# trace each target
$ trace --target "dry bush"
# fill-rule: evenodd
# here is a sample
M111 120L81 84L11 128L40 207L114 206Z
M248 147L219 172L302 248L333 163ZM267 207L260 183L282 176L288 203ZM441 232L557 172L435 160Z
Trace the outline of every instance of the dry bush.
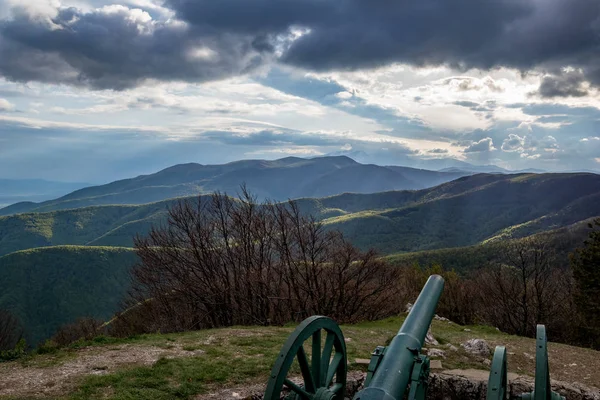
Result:
M114 330L127 334L152 331L176 331L246 324L260 325L281 324L315 314L331 316L342 323L389 315L394 307L391 291L386 290L396 279L394 272L371 251L362 253L347 242L339 232L326 230L315 218L301 214L295 202L279 203L265 202L260 204L244 189L238 200L219 193L193 201L181 201L169 210L168 224L152 228L148 236L135 238L135 247L141 261L132 271L133 285L119 322L113 322Z
M50 340L55 344L60 347L68 346L69 345L80 340L91 340L105 332L102 329L103 321L90 318L81 318L71 324L67 324L60 327Z
M568 321L571 317L572 291L572 280L568 271L555 266L555 253L546 240L538 238L511 242L501 261L478 271L473 280L476 292L474 296L478 304L478 319L485 323L491 324L508 333L529 336L535 335L536 324L544 324L553 330L553 337L568 337Z

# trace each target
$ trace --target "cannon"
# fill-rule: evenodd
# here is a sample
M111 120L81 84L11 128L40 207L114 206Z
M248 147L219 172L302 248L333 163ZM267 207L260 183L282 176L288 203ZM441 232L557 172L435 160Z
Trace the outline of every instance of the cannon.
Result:
M536 330L536 359L534 392L521 394L517 399L526 400L565 400L565 397L551 390L548 359L546 330L544 325L537 325ZM487 389L487 400L504 400L508 398L507 364L506 353L506 348L503 346L497 346L494 353Z
M303 321L288 338L273 365L263 400L344 400L347 375L347 355L344 337L337 323L326 316L312 316ZM420 353L444 287L444 279L438 275L431 275L426 283L397 334L386 347L377 345L371 356L363 389L354 395L354 400L426 400L430 365L429 357ZM535 390L516 398L523 400L566 400L550 389L546 336L544 325L537 325ZM506 348L498 345L495 350L488 383L486 400L507 400L509 395L507 375Z

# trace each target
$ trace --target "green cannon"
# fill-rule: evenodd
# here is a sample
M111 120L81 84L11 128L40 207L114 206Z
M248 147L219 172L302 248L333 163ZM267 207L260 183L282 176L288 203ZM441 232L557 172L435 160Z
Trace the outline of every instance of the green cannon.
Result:
M344 337L339 327L332 319L322 316L312 316L303 321L287 339L273 366L263 400L344 400L347 376L347 355ZM426 400L430 365L429 358L420 353L444 287L444 279L438 275L431 275L426 283L397 334L387 347L377 346L372 354L364 384L364 388L354 395L354 400ZM516 397L522 400L565 400L559 395L551 391L548 368L547 343L544 325L538 325L537 336L535 391ZM509 394L507 376L506 349L498 345L494 355L488 383L487 400L507 400Z
M544 325L537 325L536 334L536 355L535 384L533 392L521 394L517 399L526 400L565 400L565 397L551 390L548 359L546 330ZM494 353L487 389L487 400L504 400L508 398L507 362L506 355L506 348L503 346L497 346Z

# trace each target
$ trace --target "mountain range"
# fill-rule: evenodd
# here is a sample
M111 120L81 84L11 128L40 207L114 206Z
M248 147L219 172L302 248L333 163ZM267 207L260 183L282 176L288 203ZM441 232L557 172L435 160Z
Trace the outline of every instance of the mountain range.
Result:
M600 175L584 173L570 174L481 174L464 177L428 189L384 192L369 194L348 193L321 198L302 198L296 200L303 212L315 215L330 229L339 229L356 245L364 249L372 247L385 254L470 245L495 238L520 237L550 229L556 229L600 214ZM0 255L36 247L68 245L132 246L134 236L148 231L151 225L165 221L167 210L178 199L170 199L141 205L116 205L94 206L43 212L29 212L0 217Z
M152 174L118 181L103 185L83 188L56 199L39 203L31 202L22 202L0 209L0 215L28 212L39 212L107 204L142 204L177 197L220 191L235 194L240 188L240 184L245 183L249 190L260 199L285 200L289 198L314 197L324 197L346 192L361 193L372 193L391 190L413 190L431 187L474 173L469 171L434 171L394 166L381 166L370 164L361 164L345 156L306 159L289 157L273 161L259 160L246 160L220 165L204 165L192 163L177 165Z
M33 343L48 337L59 326L81 316L109 318L128 286L127 272L137 260L132 244L135 234L145 235L152 225L165 222L168 207L181 200L197 201L200 195L216 190L235 194L242 183L261 199L268 198L278 200L294 198L302 212L316 216L327 229L338 229L360 249L374 248L394 263L404 265L416 262L426 265L436 262L463 273L483 266L503 251L505 240L540 235L551 237L561 255L561 264L567 265L567 253L582 243L587 233L586 222L600 215L600 175L591 173L521 173L517 174L493 173L476 174L459 170L433 171L401 167L360 164L344 156L311 159L289 158L273 161L250 160L221 165L182 164L153 174L80 189L58 198L39 203L22 203L0 210L4 216L0 216L0 308L8 308L21 318Z

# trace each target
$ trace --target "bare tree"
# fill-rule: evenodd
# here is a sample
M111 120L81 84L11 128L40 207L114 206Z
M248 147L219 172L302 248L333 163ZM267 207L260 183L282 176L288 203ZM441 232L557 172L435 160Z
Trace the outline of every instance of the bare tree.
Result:
M512 241L508 244L507 249L500 262L481 270L475 279L483 306L483 311L479 314L482 320L501 326L503 330L521 335L535 335L535 324L542 323L548 324L555 320L560 315L570 297L570 279L567 272L554 266L556 257L550 242L541 237L536 237Z
M265 324L282 323L312 314L330 315L341 321L351 321L360 318L381 316L390 311L389 292L383 289L393 278L392 271L372 252L362 253L347 242L339 232L327 230L317 219L302 214L295 202L278 203L266 202L259 204L243 187L238 200L219 193L192 201L181 201L170 209L167 224L152 228L148 236L135 238L136 249L141 261L132 271L133 289L121 318L129 323L129 328L139 330L140 316L147 315L144 329L185 330L239 324Z

